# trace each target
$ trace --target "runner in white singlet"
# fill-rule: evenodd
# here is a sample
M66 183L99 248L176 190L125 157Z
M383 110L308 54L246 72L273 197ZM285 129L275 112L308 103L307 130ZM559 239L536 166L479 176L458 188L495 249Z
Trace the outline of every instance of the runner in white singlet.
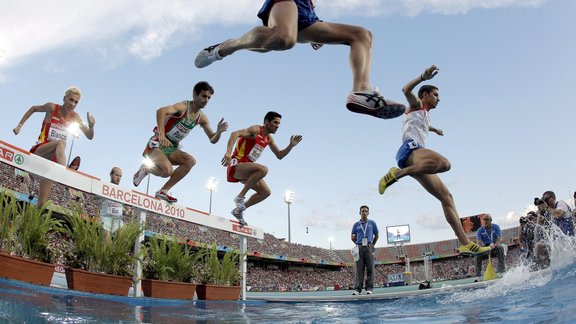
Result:
M425 141L429 132L431 131L443 136L443 131L432 126L429 118L430 110L435 109L440 101L438 87L431 85L422 85L418 92L418 96L414 95L412 91L419 84L425 80L432 79L438 72L438 68L433 65L419 76L406 84L402 89L409 103L409 108L405 115L403 127L402 145L398 151L396 157L399 168L393 166L386 175L379 181L379 191L382 195L385 190L404 176L410 176L417 180L424 188L441 202L445 217L461 244L459 250L461 254L472 255L479 255L490 251L490 247L481 247L475 243L470 241L463 228L452 196L448 189L437 174L448 171L451 163L442 155L432 150L425 148Z

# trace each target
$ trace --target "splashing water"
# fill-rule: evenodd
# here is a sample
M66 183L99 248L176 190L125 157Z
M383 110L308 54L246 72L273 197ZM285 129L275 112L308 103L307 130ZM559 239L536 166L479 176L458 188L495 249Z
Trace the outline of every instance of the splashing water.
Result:
M550 263L550 267L546 269L534 271L532 269L533 264L525 261L519 265L507 271L500 280L497 280L492 284L483 289L470 290L456 293L440 301L439 304L464 303L480 303L504 297L539 294L542 288L553 282L557 284L563 282L573 279L576 273L574 269L576 258L576 238L569 236L563 234L558 227L552 226L545 231L542 241L549 246Z

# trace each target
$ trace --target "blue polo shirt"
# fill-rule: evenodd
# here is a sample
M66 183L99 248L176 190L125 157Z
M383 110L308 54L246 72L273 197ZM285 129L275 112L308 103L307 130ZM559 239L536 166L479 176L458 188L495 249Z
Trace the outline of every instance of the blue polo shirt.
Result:
M478 230L476 236L477 240L483 242L482 246L488 246L493 243L497 242L501 237L501 231L499 225L495 224L491 224L491 228L487 230L485 226L481 226Z
M362 223L361 221L357 221L353 226L351 234L356 234L356 244L361 245L362 243L362 239L366 236L368 240L368 243L372 243L374 239L374 235L379 234L378 228L376 224L373 220L368 219L366 223Z

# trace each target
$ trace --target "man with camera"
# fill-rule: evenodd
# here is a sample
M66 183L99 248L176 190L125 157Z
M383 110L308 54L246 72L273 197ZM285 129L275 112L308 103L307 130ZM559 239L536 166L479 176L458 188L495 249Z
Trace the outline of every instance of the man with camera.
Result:
M505 249L502 243L502 234L499 225L492 223L492 216L488 214L485 214L482 219L484 222L482 226L478 230L476 235L477 239L477 244L481 246L489 246L491 250L490 252L491 256L496 256L498 260L497 272L501 274L505 272L505 265L504 261L505 253ZM479 276L482 271L482 262L488 255L484 255L482 256L476 256L476 275Z
M546 218L551 219L554 224L559 227L564 234L570 236L574 236L574 223L572 217L572 211L566 202L556 199L555 193L551 191L545 191L543 194L541 199L535 198L534 204L537 206L541 216L546 220Z

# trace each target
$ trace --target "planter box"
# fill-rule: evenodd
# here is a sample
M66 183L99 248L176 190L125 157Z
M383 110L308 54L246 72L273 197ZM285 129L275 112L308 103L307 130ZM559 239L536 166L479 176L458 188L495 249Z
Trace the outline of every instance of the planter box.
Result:
M238 300L240 295L241 286L221 286L200 284L196 288L196 293L199 300Z
M127 296L132 283L131 277L118 276L101 273L96 273L78 269L69 268L65 268L66 281L69 289L95 293L114 295Z
M186 299L193 300L196 290L196 283L187 283L166 281L147 279L141 279L142 288L143 292L146 297L162 298L181 299Z
M0 277L4 277L36 284L47 286L51 284L55 266L54 264L47 263L26 259L16 256L0 253Z

